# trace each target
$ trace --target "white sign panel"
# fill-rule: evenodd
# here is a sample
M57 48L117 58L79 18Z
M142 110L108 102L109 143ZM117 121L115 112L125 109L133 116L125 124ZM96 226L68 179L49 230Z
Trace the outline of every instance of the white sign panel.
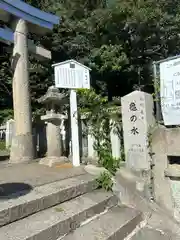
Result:
M57 66L56 68L55 66L55 86L58 88L65 88L72 89L85 88L89 89L90 87L90 75L88 70L87 69L79 68L81 69L76 68L72 68L62 67Z
M160 88L161 106L164 123L166 125L180 125L180 58L176 58L178 59L169 60L165 62L160 63Z

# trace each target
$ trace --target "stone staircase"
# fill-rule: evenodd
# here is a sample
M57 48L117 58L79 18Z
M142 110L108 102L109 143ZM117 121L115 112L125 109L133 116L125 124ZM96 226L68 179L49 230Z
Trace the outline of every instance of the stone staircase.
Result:
M106 239L118 240L125 239L132 239L133 231L137 232L143 220L141 212L125 206L119 206L117 197L110 192L106 192L100 189L96 189L96 182L93 176L88 174L84 174L79 176L75 176L67 179L34 187L31 191L26 194L19 193L10 197L9 199L0 199L0 240L76 240L87 239L91 240Z

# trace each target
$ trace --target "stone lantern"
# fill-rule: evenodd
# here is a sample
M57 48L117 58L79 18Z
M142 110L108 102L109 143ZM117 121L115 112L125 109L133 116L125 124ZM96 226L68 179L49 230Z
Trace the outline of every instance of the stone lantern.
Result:
M40 160L40 164L44 164L50 166L51 166L58 163L63 163L68 160L65 156L62 156L63 151L62 146L62 139L60 131L60 127L62 120L66 117L62 114L63 108L63 106L67 103L68 99L66 95L59 92L59 89L54 86L50 86L52 87L49 87L47 92L45 95L38 99L38 102L46 105L46 115L41 116L41 120L45 121L47 124L46 132L47 138L47 154L46 158Z

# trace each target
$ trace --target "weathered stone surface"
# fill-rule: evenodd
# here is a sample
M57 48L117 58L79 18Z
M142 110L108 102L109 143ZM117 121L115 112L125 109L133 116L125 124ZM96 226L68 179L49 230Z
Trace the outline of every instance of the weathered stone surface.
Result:
M94 148L95 140L95 139L92 133L92 131L91 127L92 129L91 125L88 129L88 154L87 159L88 163L91 163L96 165L98 161L98 158L97 153Z
M132 178L127 177L118 172L116 176L116 186L112 187L115 188L115 192L114 192L119 199L121 203L134 208L142 212L144 219L149 227L154 229L158 229L162 231L169 236L169 239L180 239L180 228L178 223L172 217L169 213L170 212L166 211L162 208L156 203L145 198L143 192L137 191L136 188L136 180Z
M180 178L180 165L176 164L172 164L174 165L169 165L165 170L164 172L166 177L169 177Z
M53 123L49 122L47 125L47 157L57 158L62 156L62 140L60 132L60 128L58 124ZM61 119L58 120L61 121Z
M136 211L133 209L126 207L115 207L111 209L106 213L100 216L88 224L81 227L77 229L72 233L66 236L65 236L64 240L79 240L83 239L93 240L97 239L106 240L110 239L117 240L115 239L122 240L128 235L128 234L132 232L137 225L142 221L142 217L140 212Z
M158 125L154 130L152 134L152 141L153 161L154 165L153 170L154 197L156 202L169 211L170 214L178 220L180 220L180 214L177 214L180 209L178 189L180 188L180 181L175 181L170 177L175 178L179 176L179 166L170 163L168 157L169 156L180 156L180 150L179 146L180 136L180 128L165 128L164 126Z
M26 133L28 134L14 136L12 140L11 150L10 155L10 163L19 163L28 162L34 159L35 153L35 151L33 143L33 135L30 133Z
M89 165L91 164L87 165L84 167L84 168L86 172L92 175L98 176L103 173L105 172L109 173L109 171L103 167L99 167L94 165Z
M168 240L170 239L167 235L160 231L154 230L155 229L143 228L145 229L140 230L136 235L131 238L133 240Z
M9 164L7 161L6 163L0 162L0 185L6 183L12 183L16 182L28 184L32 186L33 188L39 186L50 183L70 178L82 175L87 174L85 170L84 171L84 166L82 166L74 168L68 168L70 169L64 168L60 169L55 166L51 168L38 164L38 160L37 162L33 162L28 164Z
M142 195L148 199L150 199L149 193L147 193L147 189L146 189L148 186L146 180L141 177L143 176L137 176L137 174L136 174L129 169L125 167L122 166L117 172L119 174L133 184L134 188L138 191L141 192ZM115 184L114 187L115 188L116 188Z
M59 157L50 157L42 158L39 162L39 164L46 165L50 167L51 167L58 164L62 164L66 162L68 162L68 158L67 158L63 156Z
M38 102L41 103L58 103L56 104L67 102L67 96L65 94L61 93L60 93L59 89L54 86L50 86L52 87L49 87L45 95L44 95L38 99Z
M41 240L45 240L49 239L53 240L57 240L58 237L62 236L66 233L68 233L76 228L80 226L81 222L82 222L91 217L104 211L107 207L109 208L113 206L117 203L117 198L110 193L99 190L90 193L86 194L69 201L48 209L40 212L18 221L8 225L0 228L0 239L7 240Z
M85 193L91 191L96 188L96 183L92 176L88 175L83 175L75 178L71 178L64 180L47 184L42 186L36 187L30 192L26 195L17 197L17 198L6 200L8 199L1 199L0 204L0 226L7 224L7 223L15 221L37 212L45 209L55 205L73 198ZM18 196L18 192L17 195Z
M18 60L13 62L14 64L13 89L13 105L14 109L15 131L15 138L12 143L11 153L10 155L11 163L24 162L34 159L33 139L32 134L32 115L31 111L30 88L29 83L28 60L28 50L27 33L28 35L27 23L22 19L18 19L17 22L14 22L15 26L14 39L14 44L13 57Z

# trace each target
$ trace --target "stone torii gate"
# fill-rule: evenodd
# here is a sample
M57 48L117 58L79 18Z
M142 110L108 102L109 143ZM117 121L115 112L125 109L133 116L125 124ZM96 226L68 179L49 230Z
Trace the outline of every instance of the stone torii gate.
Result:
M52 30L54 25L59 23L59 17L44 12L27 4L20 0L0 0L0 20L11 26L13 32L6 29L0 29L0 39L6 42L14 43L13 52L14 65L13 88L13 101L14 109L15 131L15 136L12 142L10 158L10 162L17 163L26 162L34 158L34 150L32 130L32 120L31 105L29 83L28 54L28 49L33 53L42 57L49 58L51 56L50 52L42 48L34 46L28 39L28 32L34 33L40 35L44 35L50 30Z

